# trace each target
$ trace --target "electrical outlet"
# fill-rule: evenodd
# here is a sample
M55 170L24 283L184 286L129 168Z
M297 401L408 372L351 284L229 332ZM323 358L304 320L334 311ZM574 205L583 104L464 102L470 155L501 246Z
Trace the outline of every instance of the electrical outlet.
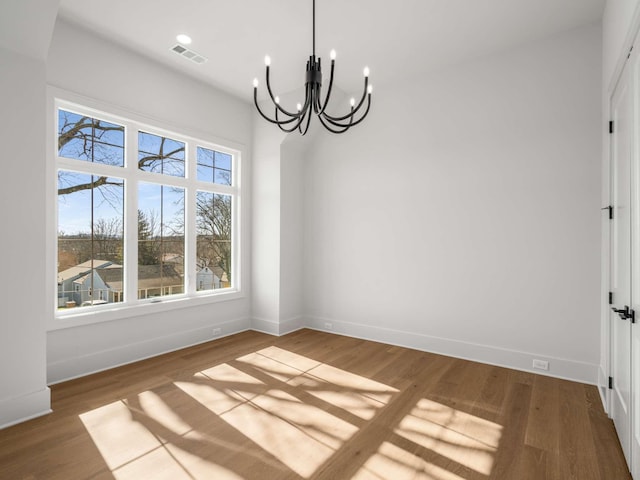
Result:
M549 369L549 362L547 361L535 359L533 361L533 368L535 369L548 371Z
M214 336L218 336L221 335L222 330L220 329L222 328L213 328L213 334Z
M330 322L325 322L324 324L324 328L327 330L332 330L333 328L333 324Z

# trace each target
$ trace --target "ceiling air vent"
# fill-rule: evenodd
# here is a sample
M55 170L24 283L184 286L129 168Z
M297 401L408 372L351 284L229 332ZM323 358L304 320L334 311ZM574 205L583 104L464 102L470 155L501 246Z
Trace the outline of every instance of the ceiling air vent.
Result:
M181 45L177 44L171 48L171 50L181 56L182 56L191 61L198 64L202 64L206 62L207 58Z

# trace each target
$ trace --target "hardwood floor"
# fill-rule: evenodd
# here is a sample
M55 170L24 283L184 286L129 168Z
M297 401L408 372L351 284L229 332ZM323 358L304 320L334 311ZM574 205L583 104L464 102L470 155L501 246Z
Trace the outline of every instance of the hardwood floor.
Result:
M0 431L0 479L262 479L389 479L480 480L491 479L617 480L630 479L612 423L603 411L596 387L392 346L308 330L303 330L278 338L254 332L243 333L52 387L53 414Z

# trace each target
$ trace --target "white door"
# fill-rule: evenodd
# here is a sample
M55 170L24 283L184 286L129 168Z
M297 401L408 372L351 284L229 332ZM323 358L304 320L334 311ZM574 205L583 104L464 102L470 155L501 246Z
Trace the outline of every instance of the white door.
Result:
M634 49L627 65L630 87L634 97L630 114L628 121L634 120L633 127L626 136L629 143L632 157L632 230L631 235L632 255L632 306L638 317L637 322L640 322L640 148L640 55L637 48ZM632 326L631 337L631 350L632 356L631 371L632 375L631 396L631 414L632 412L630 437L631 447L631 470L634 478L640 479L640 323L636 323Z
M632 100L628 64L613 95L611 107L613 126L613 132L611 136L611 194L613 209L613 218L611 226L611 284L613 295L613 306L610 316L611 338L611 374L613 378L613 388L611 400L611 413L626 460L631 466L631 322L623 312L631 306L631 153Z

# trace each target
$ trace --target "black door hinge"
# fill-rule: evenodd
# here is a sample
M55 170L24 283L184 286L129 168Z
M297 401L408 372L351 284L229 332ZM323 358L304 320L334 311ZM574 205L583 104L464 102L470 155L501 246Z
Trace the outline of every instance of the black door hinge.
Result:
M608 210L608 213L609 219L613 219L613 206L609 206L605 207L602 207L601 210Z
M608 387L609 389L613 389L613 377L609 376L608 379Z
M610 121L609 122L609 134L613 134L614 132L614 121L612 120Z
M608 292L608 301L609 305L612 305L613 303L613 292Z

